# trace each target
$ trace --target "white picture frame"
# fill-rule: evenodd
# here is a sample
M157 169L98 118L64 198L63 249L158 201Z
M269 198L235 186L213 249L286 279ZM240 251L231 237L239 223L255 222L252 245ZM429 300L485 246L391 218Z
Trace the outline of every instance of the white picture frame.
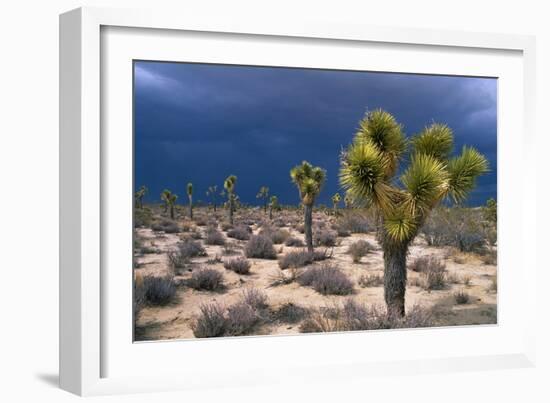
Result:
M295 383L298 375L301 380L344 379L383 373L395 374L533 366L535 356L535 284L524 279L536 277L536 243L527 239L526 234L535 232L535 198L505 185L514 174L510 168L499 166L499 325L475 329L457 328L302 336L252 337L217 340L162 342L134 344L127 336L126 317L132 276L116 275L106 269L110 266L112 239L127 247L130 228L113 221L108 217L128 217L126 207L132 203L128 159L131 149L128 84L122 75L132 57L174 60L173 47L187 32L194 35L186 44L196 61L272 64L278 63L250 46L267 41L286 50L295 43L303 50L314 42L342 55L325 62L312 51L309 59L303 56L298 65L333 67L353 62L357 52L391 49L384 62L369 68L391 70L399 64L401 71L448 74L492 75L496 71L502 71L504 93L517 99L499 102L499 159L504 159L513 150L528 162L536 148L534 132L535 40L529 36L374 27L311 21L250 21L246 19L216 20L141 10L82 8L60 15L60 382L62 388L80 395L146 392L190 388L282 382ZM406 338L419 347L415 354L362 348L366 339L383 343L388 339L398 341ZM195 42L214 33L216 42L240 41L231 47L231 54L203 55ZM447 54L431 70L418 64L417 57L406 62L398 56L410 52L419 52L435 61L434 51ZM138 355L141 362L161 364L163 370L156 373L135 370ZM514 284L514 293L523 293L521 306L513 307L506 303ZM512 252L500 247L512 238L511 231L522 240ZM342 345L352 359L342 360L330 352ZM112 293L120 283L121 305L112 305ZM536 175L521 179L524 188L535 188ZM123 156L119 168L109 162L114 151ZM126 134L116 141L108 134L114 127ZM435 338L445 338L454 348L434 345ZM235 365L248 374L243 378L234 376ZM327 349L322 358L315 354L317 348ZM292 357L281 357L283 351L293 351ZM475 347L467 342L474 337L479 341ZM506 269L514 265L522 268L516 272ZM223 361L238 362L229 367ZM131 37L143 35L133 43ZM219 365L211 366L217 358Z

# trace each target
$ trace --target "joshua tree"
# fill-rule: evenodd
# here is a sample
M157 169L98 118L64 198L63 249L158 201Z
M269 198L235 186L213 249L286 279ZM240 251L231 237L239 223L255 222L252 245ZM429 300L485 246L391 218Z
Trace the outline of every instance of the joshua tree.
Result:
M143 209L143 197L148 193L148 189L146 186L142 185L139 190L135 193L135 207L138 208Z
M367 203L375 209L379 222L379 238L384 252L384 294L388 314L400 316L405 315L406 261L409 246L432 209L444 199L449 198L455 202L463 201L474 187L478 176L488 171L488 163L484 156L473 148L465 146L459 156L451 157L453 149L453 132L448 126L434 123L412 138L409 158L410 164L400 177L400 184L395 178L400 160L408 149L408 143L401 128L392 115L382 110L367 112L352 143L341 155L340 182L354 200Z
M224 187L227 193L228 200L229 206L229 220L231 225L233 225L233 216L235 205L235 194L234 194L237 178L235 175L229 175L224 182Z
M344 197L344 204L346 209L351 207L353 203L352 197L347 192L346 195Z
M269 208L269 219L271 220L273 217L272 213L274 209L277 209L278 207L278 200L277 196L273 195L272 195L270 199Z
M193 193L193 185L190 181L187 185L186 189L189 201L189 216L191 220L193 217L193 197L192 199Z
M165 208L165 214L167 211L169 207L170 213L170 218L173 219L175 218L174 210L176 201L177 201L178 196L170 191L166 189L161 193L161 200L163 200L165 204L164 206Z
M334 215L338 214L337 213L338 204L340 203L341 199L341 197L339 193L337 193L332 196L332 201L333 205Z
M217 190L217 185L215 185L209 187L206 193L207 197L209 197L211 200L213 207L215 213L216 211L216 206Z
M290 170L290 175L292 180L297 186L302 203L304 207L304 220L305 238L307 246L309 252L313 252L312 221L312 212L315 199L320 192L326 177L326 171L319 167L313 167L308 161L303 161L301 165L296 166Z
M484 213L485 219L491 222L496 223L497 221L497 203L495 199L491 198L487 200L486 205L484 209Z
M267 208L269 196L269 188L265 186L262 186L256 196L256 198L261 199L263 199L264 209L264 213L268 214L267 213Z

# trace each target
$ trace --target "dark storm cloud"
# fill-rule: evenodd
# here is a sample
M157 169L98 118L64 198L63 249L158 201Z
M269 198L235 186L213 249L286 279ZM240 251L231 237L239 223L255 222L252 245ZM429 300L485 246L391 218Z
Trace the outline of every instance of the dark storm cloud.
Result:
M158 199L158 194L165 187L183 195L185 184L191 180L195 185L196 199L204 199L204 192L209 185L217 184L220 189L224 178L231 173L238 176L237 190L242 200L255 204L255 195L260 186L266 185L285 203L297 203L298 195L289 178L289 169L305 159L328 170L327 183L319 201L325 204L338 189L338 151L351 141L359 121L367 109L382 108L391 112L403 126L408 136L434 121L447 123L455 132L456 152L465 144L475 146L489 158L492 172L480 179L478 188L471 195L469 203L475 205L484 203L487 197L496 197L496 79L401 74L189 64L137 62L135 66L135 91L136 187L146 183L151 190L151 200Z

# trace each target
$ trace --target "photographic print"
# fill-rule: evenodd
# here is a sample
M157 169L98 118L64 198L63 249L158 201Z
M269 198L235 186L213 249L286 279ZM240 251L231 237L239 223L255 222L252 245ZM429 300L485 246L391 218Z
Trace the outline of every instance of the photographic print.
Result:
M133 273L134 341L295 334L497 324L497 78L301 68L145 61L133 61L134 174Z

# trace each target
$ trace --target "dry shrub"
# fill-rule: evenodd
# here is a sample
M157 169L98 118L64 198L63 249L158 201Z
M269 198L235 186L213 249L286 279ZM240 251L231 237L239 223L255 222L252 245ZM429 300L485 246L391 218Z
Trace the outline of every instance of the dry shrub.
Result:
M351 255L354 263L359 263L362 257L366 256L370 252L376 248L372 244L365 240L358 240L350 245L348 248L347 253Z
M326 250L325 252L315 251L311 253L306 251L291 251L279 259L279 267L284 270L290 268L297 268L304 267L314 262L324 260L330 258L330 255L327 255Z
M371 229L371 225L368 218L358 213L347 213L337 221L336 225L337 225L340 231L346 231L352 233L368 233Z
M213 227L208 227L206 231L205 244L210 245L220 245L220 246L225 244L225 239L223 235L217 228Z
M453 296L457 304L468 304L470 301L470 296L463 290L461 290L454 293Z
M349 279L338 267L329 265L324 265L319 267L312 267L306 270L298 279L299 284L303 286L310 286L318 292L324 295L345 295L353 293L353 283Z
M247 226L243 225L239 225L227 231L227 236L238 240L249 240L251 236L251 229Z
M151 227L153 231L159 232L170 233L179 233L180 229L175 221L163 219L164 220L158 221L160 222L153 223Z
M385 310L376 306L369 307L358 303L352 299L348 299L343 305L335 305L331 307L326 307L315 310L304 321L300 326L300 332L306 333L315 332L350 331L407 328L428 327L432 325L432 312L419 306L415 306L407 312L405 316L401 318L387 315Z
M413 271L423 273L421 272L436 271L445 271L445 264L440 260L434 256L423 256L415 259L410 263L408 268Z
M266 236L260 235L253 235L248 242L245 248L245 255L249 258L272 259L276 259L276 252L273 246L273 244L270 238Z
M244 302L252 307L257 310L261 310L267 308L268 304L268 300L267 295L263 292L255 288L248 288L243 291L242 297Z
M204 248L200 242L191 239L187 239L182 242L179 242L176 246L176 250L168 252L168 258L171 265L174 269L182 268L191 261L192 258L197 257L206 256L206 252Z
M336 246L337 240L337 233L333 231L325 230L317 230L314 234L314 244L317 246L333 247Z
M291 302L287 302L280 307L274 314L275 318L279 321L284 323L288 323L292 324L300 321L307 317L309 313L308 309L296 304Z
M233 271L238 274L249 274L251 265L249 261L245 258L243 257L237 257L237 258L226 260L224 262L224 268Z
M299 272L297 268L291 268L287 270L278 270L275 274L271 276L270 281L271 279L270 286L274 287L284 285L290 284L296 281L299 276Z
M358 282L359 285L364 288L367 287L376 287L380 286L384 284L383 276L377 274L367 275L369 274L364 274L359 277Z
M213 303L209 304L202 304L200 307L200 314L191 325L192 330L196 338L220 337L225 334L227 327L227 321L224 315L225 308L220 303Z
M497 251L495 250L490 250L485 253L486 254L481 255L481 259L484 264L489 265L496 265L497 263Z
M218 291L223 289L224 285L223 278L223 274L217 270L210 268L200 268L193 271L191 277L187 282L188 286L192 288L197 290Z
M305 245L303 241L301 239L293 237L289 237L285 242L285 246L292 247L302 247Z
M150 305L164 306L172 302L176 295L176 287L172 277L165 277L145 276L143 279L143 298L144 302Z
M227 311L227 327L226 331L228 334L233 336L242 335L249 333L259 321L260 319L257 313L253 307L243 302L239 302L230 306Z

